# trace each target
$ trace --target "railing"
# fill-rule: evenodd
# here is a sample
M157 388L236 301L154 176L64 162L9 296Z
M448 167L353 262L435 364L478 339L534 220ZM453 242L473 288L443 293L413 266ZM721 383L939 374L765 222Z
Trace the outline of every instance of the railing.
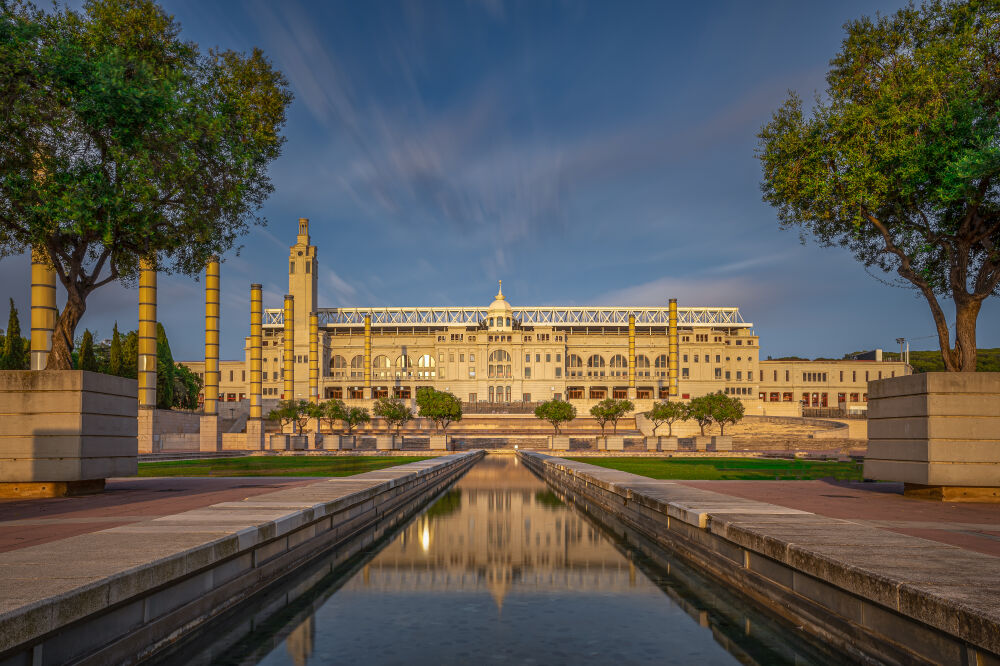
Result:
M463 402L462 407L463 415L476 414L533 414L536 407L542 403L535 401L527 402L523 401L513 402L495 402L480 401L476 402Z
M802 414L803 417L817 418L829 418L850 419L863 420L867 419L867 409L860 411L849 411L839 408L811 408L803 407Z

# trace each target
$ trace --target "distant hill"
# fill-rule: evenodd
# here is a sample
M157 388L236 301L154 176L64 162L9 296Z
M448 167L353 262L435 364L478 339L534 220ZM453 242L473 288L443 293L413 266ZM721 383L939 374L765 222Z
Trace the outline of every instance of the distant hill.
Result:
M946 370L939 350L932 351L910 351L910 363L916 373L929 372L938 372ZM990 349L978 349L977 354L977 372L1000 372L1000 348L992 348ZM899 353L883 352L883 361L899 361Z

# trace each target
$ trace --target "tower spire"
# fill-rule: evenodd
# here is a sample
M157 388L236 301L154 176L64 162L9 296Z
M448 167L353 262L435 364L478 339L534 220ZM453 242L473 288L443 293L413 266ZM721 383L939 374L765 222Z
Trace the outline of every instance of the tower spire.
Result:
M504 300L504 296L502 293L502 280L498 280L499 287L498 289L498 293L496 296L496 300Z

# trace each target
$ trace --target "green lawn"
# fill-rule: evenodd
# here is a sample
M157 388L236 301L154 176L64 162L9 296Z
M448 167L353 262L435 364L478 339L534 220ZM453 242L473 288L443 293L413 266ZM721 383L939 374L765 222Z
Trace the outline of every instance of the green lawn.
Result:
M596 458L571 458L569 459L658 479L707 480L785 480L833 478L840 480L862 480L861 464L853 462L837 462L751 458L640 458L624 457Z
M139 477L216 476L220 477L261 476L273 476L342 477L423 460L428 457L374 456L352 456L348 457L316 456L250 456L246 457L139 463Z

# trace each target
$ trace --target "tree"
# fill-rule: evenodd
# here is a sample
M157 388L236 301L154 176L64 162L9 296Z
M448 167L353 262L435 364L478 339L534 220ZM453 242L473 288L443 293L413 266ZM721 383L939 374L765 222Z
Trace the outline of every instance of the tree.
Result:
M535 407L534 413L536 417L542 420L548 421L554 428L556 436L560 433L559 424L574 420L577 414L576 408L568 402L556 399L543 402Z
M688 405L688 416L699 424L701 436L705 436L705 427L709 425L713 422L713 404L710 396L700 396L691 400Z
M135 379L138 377L138 332L134 330L128 332L124 337L122 345L122 371L120 376Z
M174 367L174 406L181 409L194 410L198 409L198 397L203 385L201 380L197 375L184 365L177 363Z
M359 407L350 407L347 411L344 421L347 431L348 436L353 432L353 428L358 424L371 422L371 417L367 409Z
M279 421L282 427L290 424L294 426L293 430L295 434L301 434L303 428L310 417L312 409L315 406L305 400L285 400L280 402L277 407L269 412L267 418L269 420Z
M13 370L27 370L30 366L30 343L21 336L18 312L15 306L13 298L11 298L8 321L2 350L0 350L0 369Z
M997 84L996 47L1000 24L1000 10L994 2L929 0L919 7L908 6L889 16L867 17L846 24L847 34L827 76L827 89L807 115L798 96L791 94L760 132L757 153L763 168L763 199L776 207L781 226L811 233L822 245L847 247L863 265L899 275L895 282L917 290L927 302L935 323L945 370L970 372L976 369L976 323L983 301L1000 290L1000 88ZM951 298L956 306L954 346L939 298Z
M378 398L371 412L376 416L385 420L390 428L395 428L397 436L403 424L412 419L413 415L411 409L404 405L402 401L396 398Z
M124 362L123 356L122 339L117 326L117 322L115 322L110 346L108 366L108 373L115 376L123 376Z
M79 349L79 369L87 371L96 372L99 370L97 360L94 352L93 337L89 329L85 329Z
M612 424L614 434L617 430L617 422L627 414L634 410L634 405L630 400L624 399L616 399L613 398L602 401L608 403L608 419Z
M720 426L720 435L724 435L724 429L727 424L735 424L742 420L745 412L745 408L741 400L734 396L727 396L721 392L717 392L708 396L710 403L712 420Z
M338 399L330 399L319 404L318 418L327 421L328 428L332 432L334 428L334 422L339 421L343 421L346 423L348 413L348 409L343 401Z
M170 409L174 404L174 362L165 331L161 323L157 322L156 328L157 336L157 356L156 375L157 407L161 409Z
M646 418L650 420L654 425L653 432L655 436L657 428L665 422L668 426L668 437L672 437L672 424L678 421L686 421L689 417L689 413L688 406L680 402L659 402L654 404L651 410L645 413Z
M440 391L430 387L417 389L416 398L420 416L433 420L438 428L445 432L450 422L462 420L462 410L461 401L450 392Z
M605 426L610 417L606 404L606 399L592 406L588 413L596 420L601 428L602 437L605 437Z
M286 107L292 99L285 80L257 48L248 54L216 50L201 51L195 43L180 39L180 25L152 0L86 0L81 11L60 6L50 15L21 0L0 3L0 93L5 111L0 117L0 257L34 251L52 266L68 297L57 319L48 369L70 369L73 337L92 291L112 281L135 283L144 259L159 271L198 276L211 257L224 255L257 219L256 212L273 189L266 167L280 154Z

